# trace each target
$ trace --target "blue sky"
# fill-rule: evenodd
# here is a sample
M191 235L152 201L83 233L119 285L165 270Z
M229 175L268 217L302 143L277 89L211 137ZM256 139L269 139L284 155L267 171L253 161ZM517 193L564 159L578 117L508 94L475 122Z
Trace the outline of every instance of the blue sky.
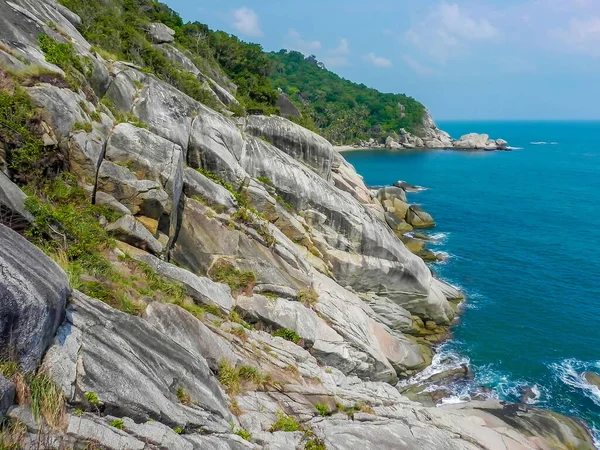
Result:
M180 13L185 20L199 21L234 34L245 40L259 43L268 51L286 48L314 54L330 69L346 78L388 92L406 93L425 103L437 120L538 119L600 119L600 0L420 0L303 0L215 1L165 0L167 4Z

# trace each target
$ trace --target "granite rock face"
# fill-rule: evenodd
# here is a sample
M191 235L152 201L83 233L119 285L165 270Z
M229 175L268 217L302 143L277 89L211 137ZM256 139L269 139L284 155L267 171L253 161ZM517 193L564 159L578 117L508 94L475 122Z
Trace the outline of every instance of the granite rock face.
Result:
M432 276L431 270L410 250L423 249L404 231L433 223L429 215L406 201L407 185L371 192L357 173L324 139L281 117L252 116L233 121L225 108L235 104L235 87L217 66L211 68L170 44L174 33L160 23L149 29L155 47L202 82L225 113L216 112L128 62L103 61L75 29L80 19L52 0L0 2L0 38L19 58L0 49L0 62L22 71L27 62L61 76L63 70L45 61L36 41L41 32L72 41L76 52L90 60L90 70L77 93L64 83L40 84L28 88L47 130L43 142L67 155L70 167L92 202L109 207L122 216L112 223L99 219L118 241L116 249L106 249L106 259L126 277L106 283L122 283L140 315L128 315L77 291L71 294L65 273L18 234L0 226L0 308L0 345L28 371L42 367L60 388L68 404L61 430L48 430L48 440L55 448L83 448L92 441L101 448L191 449L316 448L415 448L488 449L593 448L586 429L574 420L546 412L490 402L435 408L412 402L390 384L418 373L432 362L431 342L444 338L462 294ZM388 145L447 147L449 138L427 117L421 137L401 132ZM129 272L132 259L145 264L152 277L184 287L177 298L145 286L135 293L129 287L141 280ZM34 419L30 406L23 402L6 413L26 424L29 447L35 446L44 424ZM291 415L307 431L269 431L282 414ZM0 377L0 414L15 400L11 384ZM3 182L0 192L9 193L10 208L24 215L22 195ZM133 123L122 123L94 97L104 95ZM330 415L322 418L315 405L325 405ZM76 122L92 125L91 131L76 129ZM56 23L64 34L54 32L47 24ZM87 272L82 281L97 282ZM99 402L89 402L93 392Z
M0 296L0 347L1 351L0 359L18 362L24 370L29 371L36 369L63 318L65 305L70 292L67 276L56 264L41 251L15 232L0 224Z

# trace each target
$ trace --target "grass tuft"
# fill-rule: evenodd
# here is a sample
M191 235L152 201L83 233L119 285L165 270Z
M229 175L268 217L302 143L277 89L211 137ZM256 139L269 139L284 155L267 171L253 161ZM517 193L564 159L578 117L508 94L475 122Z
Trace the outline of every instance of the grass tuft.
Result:
M271 432L279 431L292 432L299 431L301 428L299 423L295 419L280 411L277 414L277 419L271 426L269 430Z
M284 328L274 331L271 336L280 337L293 343L297 344L300 342L301 338L294 330Z

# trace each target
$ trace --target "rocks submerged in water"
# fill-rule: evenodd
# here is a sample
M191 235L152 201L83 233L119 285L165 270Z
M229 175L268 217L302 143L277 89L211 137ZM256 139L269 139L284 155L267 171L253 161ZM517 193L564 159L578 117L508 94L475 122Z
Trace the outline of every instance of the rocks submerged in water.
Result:
M589 372L584 372L583 376L588 383L600 389L600 375L594 372L593 372L587 371Z

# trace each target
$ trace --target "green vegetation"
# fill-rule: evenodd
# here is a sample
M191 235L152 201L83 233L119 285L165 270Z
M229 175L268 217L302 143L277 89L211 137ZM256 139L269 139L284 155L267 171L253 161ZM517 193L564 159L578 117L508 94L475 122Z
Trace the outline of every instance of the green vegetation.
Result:
M229 395L234 396L240 393L242 388L241 383L245 381L253 384L259 387L263 388L272 382L271 377L262 373L257 369L251 366L245 366L234 367L226 360L222 360L219 366L218 377L219 381ZM236 409L240 409L236 401Z
M278 330L277 330L272 333L272 336L279 337L297 344L300 342L301 338L294 330L286 329L287 328L283 328Z
M189 393L182 387L178 387L176 393L177 398L180 403L186 406L191 406L192 402Z
M244 429L239 429L234 432L234 433L241 437L243 439L247 441L251 441L252 437L252 434L248 431Z
M321 439L315 437L311 439L305 444L304 450L327 450L327 448L324 441Z
M98 405L99 403L99 399L96 393L94 392L87 392L84 394L84 398L92 405Z
M47 373L42 370L36 372L28 373L23 372L19 366L13 362L0 362L0 373L7 379L15 384L17 392L17 401L20 405L25 404L29 404L34 418L38 419L43 418L51 429L58 429L61 425L63 421L65 412L65 400L61 390Z
M80 122L76 122L73 126L73 131L80 131L91 132L93 128L91 123L87 122L84 123Z
M177 427L172 430L177 434L181 434L183 433L183 429L181 427Z
M223 85L228 85L223 70L238 87L237 97L243 107L234 112L242 116L245 110L269 114L278 112L274 105L279 97L268 76L273 65L260 45L246 43L224 32L213 32L205 25L198 22L184 24L180 16L166 5L154 0L133 0L111 1L98 3L85 0L61 0L62 4L79 14L83 22L79 29L85 38L94 45L96 50L110 59L120 59L134 62L199 101L218 110L219 105L212 94L197 77L172 60L160 49L153 46L144 31L151 22L161 22L175 30L175 45L189 57L199 69Z
M282 196L278 195L277 194L276 199L277 201L288 210L288 211L293 212L294 210L293 206L285 200Z
M26 91L20 87L13 90L0 90L0 142L4 143L7 155L7 162L10 168L14 173L14 177L18 182L25 183L43 176L48 169L48 166L52 166L52 160L43 148L41 140L33 131L38 123L38 115Z
M305 58L300 52L282 50L270 55L275 67L271 75L274 85L284 91L294 101L298 104L304 115L312 119L322 135L336 143L353 143L366 138L382 138L401 128L419 134L425 110L424 106L412 98L402 94L385 94L365 86L348 81L329 71L312 56ZM306 124L311 129L310 119ZM404 108L402 112L400 105Z
M239 326L241 327L233 327L230 332L234 335L236 336L244 342L247 342L248 337L246 331L243 327Z
M0 450L20 450L24 448L25 438L28 433L27 427L21 422L17 420L11 420L7 419L0 423Z
M123 430L124 426L124 423L123 419L115 419L111 421L110 425L120 430Z
M257 179L260 182L269 186L273 187L274 185L272 181L269 177L263 176L258 176Z
M311 287L307 287L309 288L302 289L298 291L297 296L298 301L302 303L307 307L314 306L318 302L319 294Z
M54 64L63 69L66 75L66 81L74 88L78 89L82 86L81 79L81 75L85 76L89 72L88 61L84 58L78 57L73 46L70 42L63 43L59 43L49 36L45 34L38 35L38 42L47 62Z
M292 432L299 431L301 428L299 423L295 419L280 411L277 414L277 419L272 425L269 430L271 432L279 431Z
M327 405L321 404L316 404L315 407L316 410L319 414L320 415L324 417L329 415L331 414Z
M217 261L210 270L208 275L212 280L229 285L234 293L251 290L256 280L256 275L250 271L241 271L235 268L231 263L224 259Z

